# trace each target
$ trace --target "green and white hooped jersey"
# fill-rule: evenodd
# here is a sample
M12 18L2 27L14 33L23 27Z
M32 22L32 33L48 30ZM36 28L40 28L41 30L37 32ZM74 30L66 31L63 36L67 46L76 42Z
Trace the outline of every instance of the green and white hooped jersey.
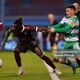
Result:
M71 18L67 17L64 17L61 21L60 23L64 25L66 27L68 25L69 25L71 26L70 31L69 29L66 33L65 31L65 41L78 41L79 40L78 36L79 30L79 21L77 17L78 16L75 16Z

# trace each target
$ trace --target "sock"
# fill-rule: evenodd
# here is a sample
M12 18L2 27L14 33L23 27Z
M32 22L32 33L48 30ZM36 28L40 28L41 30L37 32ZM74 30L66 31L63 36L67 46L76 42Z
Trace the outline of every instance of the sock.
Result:
M48 57L44 55L42 58L46 63L54 69L56 68L56 67Z

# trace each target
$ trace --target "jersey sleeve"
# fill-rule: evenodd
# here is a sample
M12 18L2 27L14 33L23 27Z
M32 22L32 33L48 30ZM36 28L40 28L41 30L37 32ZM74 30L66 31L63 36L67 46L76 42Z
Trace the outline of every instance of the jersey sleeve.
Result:
M60 24L64 24L65 20L66 20L65 17L60 21Z
M66 32L72 28L70 27L72 26L68 25L62 28L55 29L55 32Z
M59 28L63 25L59 23L57 24L50 27L52 28L56 28L54 29Z

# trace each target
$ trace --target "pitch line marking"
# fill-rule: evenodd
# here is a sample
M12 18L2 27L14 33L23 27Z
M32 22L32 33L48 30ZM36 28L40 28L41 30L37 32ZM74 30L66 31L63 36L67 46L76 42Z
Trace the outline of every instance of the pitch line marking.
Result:
M53 74L53 69L46 63L44 62L46 61L43 61L45 65L48 70L49 73L52 80L60 80L58 77L54 72ZM43 54L46 54L43 52L42 50Z
M47 64L43 61L48 70L52 80L60 80L56 74L54 72L53 74L53 69Z

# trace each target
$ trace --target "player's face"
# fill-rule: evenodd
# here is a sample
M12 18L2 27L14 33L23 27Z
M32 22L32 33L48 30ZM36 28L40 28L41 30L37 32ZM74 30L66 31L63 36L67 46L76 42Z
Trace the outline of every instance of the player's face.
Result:
M22 26L15 24L14 23L14 27L16 32L20 32L22 30Z
M66 14L68 17L72 17L75 13L75 10L68 8L66 8Z

